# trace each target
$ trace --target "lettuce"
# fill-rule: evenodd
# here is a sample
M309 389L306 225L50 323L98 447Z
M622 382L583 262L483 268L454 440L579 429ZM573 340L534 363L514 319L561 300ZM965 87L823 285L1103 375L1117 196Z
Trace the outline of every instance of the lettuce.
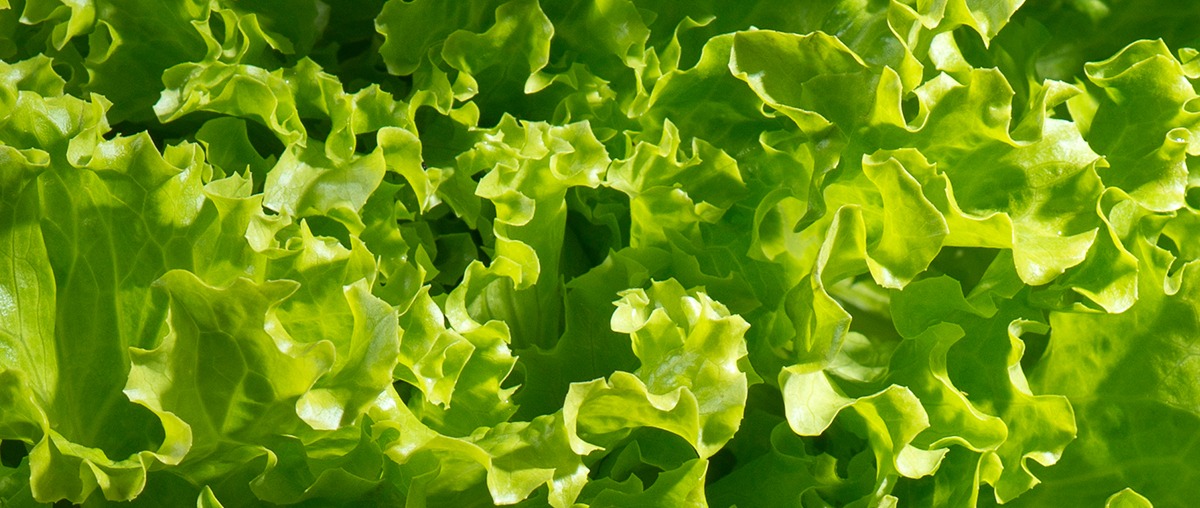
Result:
M1159 0L943 1L674 2L658 0L532 0L190 1L0 0L0 506L96 505L521 506L1188 506L1200 496L1200 264L1200 40L1193 35L1197 9Z

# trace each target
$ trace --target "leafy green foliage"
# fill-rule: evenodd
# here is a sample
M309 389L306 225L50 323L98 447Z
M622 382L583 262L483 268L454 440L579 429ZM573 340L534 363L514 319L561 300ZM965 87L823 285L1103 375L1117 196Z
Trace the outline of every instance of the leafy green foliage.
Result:
M1200 135L1198 9L1163 0L690 2L657 0L275 1L0 0L0 505L306 506L662 506L1190 506L1200 495Z

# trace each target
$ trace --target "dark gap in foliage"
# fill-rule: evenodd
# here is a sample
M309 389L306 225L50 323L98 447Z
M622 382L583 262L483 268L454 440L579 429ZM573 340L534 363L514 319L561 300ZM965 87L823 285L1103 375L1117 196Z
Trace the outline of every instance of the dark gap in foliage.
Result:
M514 368L501 382L501 389L513 389L521 386L525 384L526 372L524 369L518 369ZM522 365L518 361L515 365Z
M259 155L265 159L278 158L284 151L286 147L273 132L266 126L254 121L246 121L247 137L251 144Z
M392 184L405 185L407 181L403 176L397 173L389 171L384 174L383 181L387 183Z
M216 38L220 43L224 41L227 28L223 16L216 12L212 12L209 14L208 23L209 29L214 38Z
M353 41L360 36L369 39L380 36L375 29L375 20L382 10L385 0L367 0L355 2L330 2L329 22L315 46L340 43L344 41Z
M484 240L481 231L474 229L470 229L468 232L471 234L474 241L477 246L481 246L484 244ZM479 260L486 264L491 264L491 257L487 254L481 250L478 254L479 254Z
M413 79L410 74L409 76L401 76L390 79L382 80L378 82L380 89L391 94L396 97L407 97L413 87ZM386 65L382 66L386 69Z
M913 500L932 500L933 493L936 487L935 475L930 475L916 479L901 476L897 480L891 495L899 499L897 506L907 508L921 506L920 501L914 503Z
M556 311L557 316L553 339L553 344L548 347L556 346L566 332L567 326L567 312L565 302L557 313ZM566 279L560 278L557 283L557 292L560 296L560 303L564 294L565 296L565 287Z
M104 132L101 136L105 141L112 141L117 138L125 135L119 131L115 129L109 129L108 132ZM128 126L127 122L121 122L121 124L125 124L125 126ZM151 137L151 142L155 139Z
M69 43L73 50L82 56L88 56L91 50L91 43L89 35L80 35L72 38ZM110 40L111 45L111 35L106 30L105 32Z
M207 121L222 116L215 113L205 112L197 112L167 124L157 124L157 126L148 126L141 122L133 121L123 121L111 125L109 132L105 134L105 139L134 136L144 131L149 135L156 148L161 151L168 145L177 144L182 141L195 141L193 134Z
M494 255L495 243L495 237L493 229L493 223L496 217L495 205L489 200L482 200L481 205L481 210L477 218L477 223L478 244L480 247L480 260L486 265L490 265Z
M64 80L64 93L73 96L86 99L89 94L84 88L91 77L84 61L85 55L77 53L77 46L67 43L62 50L55 50L49 47L43 54L52 58L51 69ZM26 58L37 56L38 52L27 56ZM111 121L113 115L108 115ZM16 60L5 60L11 62Z
M90 420L61 428L60 432L68 439L75 443L101 451L109 457L127 457L144 450L151 450L161 445L165 438L165 431L161 422L152 411L144 406L127 402L121 405L113 405L101 406L89 400L80 404L79 414L90 414ZM104 432L99 430L119 425L126 432ZM132 346L145 348L154 345L147 342L135 342Z
M560 34L555 34L550 43L549 56L547 65L541 71L551 74L559 74L567 72L570 68L572 64L581 60L580 56L577 51L573 50ZM542 8L551 19L561 19L561 16L557 17L551 13L552 6L547 5ZM611 62L615 64L621 64L620 60L615 57L615 55L609 56L607 54L605 58L611 58ZM593 71L596 66L594 62L588 62ZM564 2L564 4L572 4L569 2ZM581 3L576 5L584 5Z
M432 167L456 167L456 157L474 146L475 137L467 127L442 114L433 108L428 106L418 108L413 115L413 121L418 133L421 144L421 154L425 164Z
M953 31L952 35L955 43L959 48L963 58L974 68L988 68L997 67L998 63L977 31L973 28L966 26L960 26ZM935 73L941 71L933 70Z
M403 188L395 194L395 198L405 210L416 213L421 209L416 195L402 175L388 172L385 177L394 175L394 179L387 182L401 185ZM443 213L438 211L448 208L446 205L439 205L421 215L421 217L415 220L433 220L434 215L430 214ZM406 219L403 219L399 222L410 222Z
M1020 361L1023 370L1028 373L1038 364L1044 355L1049 343L1049 335L1026 331L1019 336L1025 344L1025 351Z
M1064 102L1055 106L1050 112L1049 117L1062 120L1073 121L1073 119L1069 111L1068 105Z
M356 152L365 154L373 152L378 146L376 131L369 132L355 134L355 148Z
M156 149L161 152L165 146L177 143L185 139L180 136L176 136L174 132L164 132L160 130L148 128L143 128L136 122L120 122L110 127L110 131L104 135L104 139L113 139L119 136L132 136L144 131L148 134Z
M346 249L350 249L352 245L350 238L350 233L346 227L341 223L328 217L318 215L304 218L314 236L322 236L334 238Z
M1169 0L1149 0L1145 1L1102 2L1094 1L1055 1L1027 2L1015 13L1005 31L1015 25L1038 24L1047 32L1046 51L1037 60L1038 79L1047 78L1069 81L1081 74L1085 63L1104 60L1114 55L1132 41L1162 39L1169 48L1195 47L1200 41L1195 28L1196 17L1200 12L1200 3Z
M1046 42L1043 27L1019 23L1010 23L993 40L988 46L976 31L969 27L960 27L953 32L955 41L959 48L964 59L973 67L979 69L996 69L1000 71L1013 89L1011 126L1016 126L1030 110L1028 106L1032 96L1031 83L1041 83L1045 77L1037 74L1035 63L1042 53L1042 49Z
M283 144L268 127L257 122L247 120L233 123L233 128L244 129L245 140L262 161L249 160L232 163L225 159L225 167L221 165L222 156L218 155L226 146L222 146L224 142L218 134L217 139L207 139L214 132L224 133L232 125L227 122L221 125L207 123L216 120L227 120L234 117L212 114L206 114L199 117L207 119L196 128L209 131L202 135L200 129L188 136L187 140L205 145L210 144L206 149L206 157L209 163L219 167L227 174L239 173L252 179L252 192L257 194L263 191L267 174L286 148ZM192 115L188 115L184 120L191 122ZM153 139L156 130L152 129L150 132ZM163 128L173 126L173 122ZM216 127L215 131L206 128Z
M631 219L629 212L629 197L623 193L609 187L574 187L569 190L567 197L567 204L571 211L576 212L592 227L604 229L606 235L604 239L612 250L616 251L630 245ZM609 252L605 251L599 253L601 263Z
M819 436L805 437L805 451L811 456L827 454L836 459L835 470L838 476L842 478L850 478L852 463L856 457L865 452L869 454L870 450L869 443L865 436L865 425L861 417L854 411L842 411L828 429Z
M407 404L413 395L414 387L406 382L397 380L398 381L393 382L393 386L397 393L401 401L405 404Z
M386 64L381 56L379 51L384 42L384 38L373 30L373 24L368 24L356 36L360 37L346 41L331 42L326 55L316 54L312 56L328 72L338 77L347 93L353 93L373 85L378 85L380 89L399 97L405 97L412 88L412 76L395 76L388 73ZM361 38L362 33L370 34Z
M467 231L453 233L435 233L435 244L437 252L433 262L440 272L434 280L448 288L456 287L461 283L466 269L471 262L479 258L478 242L481 241L477 232Z
M1169 252L1173 258L1171 263L1167 271L1167 275L1174 275L1186 264L1192 260L1185 259L1181 254L1181 250L1173 238L1165 234L1160 234L1156 241L1156 246Z
M111 124L110 129L104 136L105 139L133 136L144 131L149 135L158 150L162 151L165 146L176 144L182 141L196 142L195 133L208 121L225 116L214 112L202 111L188 114L165 124L156 122L150 125L137 121L123 121ZM261 156L278 155L283 152L283 144L265 126L247 121L248 138ZM268 145L270 149L264 150Z
M841 281L827 288L828 293L852 316L852 330L861 333L878 348L889 356L902 339L892 323L889 290L878 285L869 273L864 273L855 278Z
M193 141L195 134L203 124L210 120L224 115L206 111L190 113L165 124L157 121L150 125L143 122L133 121L124 121L116 122L110 125L111 131L124 136L132 135L145 130L150 136L156 146L160 151L164 146L177 143L182 140Z
M719 28L711 27L711 23L707 26L697 27L680 31L678 37L680 48L679 53L678 70L689 70L695 67L700 61L704 47L710 39L722 32ZM660 56L665 51L670 41L666 39L658 48ZM734 29L725 32L738 31ZM655 37L651 35L652 42Z
M428 494L423 506L432 507L479 508L494 506L490 501L491 497L486 483L477 481L470 484L462 490L444 489ZM545 489L544 485L531 496L536 499L537 493ZM400 506L405 503L395 503L390 506ZM480 499L489 501L481 503ZM370 506L375 504L366 504ZM390 505L380 504L384 506Z
M1185 196L1185 201L1188 206L1196 210L1200 210L1200 187L1192 187L1187 189Z
M473 231L473 228L454 212L452 208L445 203L441 203L431 209L422 215L421 219L429 222L432 228L439 234L463 233Z
M490 257L486 250L483 234L479 230L472 228L447 205L443 203L432 208L414 221L400 220L401 224L421 225L427 228L433 239L435 252L430 252L433 262L439 273L432 281L431 294L444 294L461 283L466 269L472 261L479 260L486 264L490 263ZM397 194L402 202L413 198L411 192L401 192ZM416 209L415 199L409 209Z
M67 82L71 82L75 76L75 71L70 65L60 62L56 62L51 65L52 70Z
M782 418L786 415L786 409L784 404L783 395L779 388L766 383L757 383L749 386L747 392L747 407L772 415ZM770 376L777 376L778 373L771 373Z
M706 471L705 484L709 485L726 476L734 471L737 464L736 457L728 447L724 447L709 458L708 470Z
M336 55L336 57L339 63L363 57L371 49L373 42L373 38L363 38L365 39L354 40L339 46Z
M370 67L372 75L377 76L372 82L367 84L378 84L381 90L391 94L395 97L400 98L407 98L413 87L413 75L394 76L388 73L386 63L380 58L375 58Z
M302 118L301 121L309 138L325 141L328 138L333 128L331 120L327 118Z
M0 464L9 468L16 468L29 454L29 450L26 444L22 441L5 439L0 441Z
M959 281L962 286L964 296L970 294L981 280L986 271L999 252L995 249L975 247L943 247L937 256L931 264L932 268Z
M562 264L561 269L563 277L569 280L586 273L603 262L611 251L619 250L623 244L620 239L615 238L610 229L593 223L576 211L568 211L567 216L566 227L562 252Z
M996 496L994 487L990 484L986 483L980 483L977 497L978 503L977 507L996 507L1001 506L996 501ZM1031 472L1036 477L1041 477L1045 467L1033 459L1027 462L1030 468Z
M597 461L589 466L589 470L588 477L591 482L602 478L611 478L617 481L623 481L628 478L628 475L613 476L613 469L621 453L629 444L627 443L623 445L617 445L611 446L606 450L597 451L592 453L591 457L600 457Z
M628 436L610 447L600 460L590 468L589 477L593 480L608 478L621 482L628 480L631 476L636 476L646 489L652 486L662 472L677 469L688 461L699 458L694 449L684 438L664 430L652 427L640 427L631 431Z
M310 55L297 53L291 54L286 54L279 50L268 45L262 51L256 63L261 67L269 71L273 71L285 68L291 68L297 65L301 60Z
M596 188L574 187L568 190L566 198L568 210L560 268L561 274L568 280L583 274L604 263L611 252L619 251L630 244L631 219L629 215L629 198L621 192L605 187ZM561 327L565 327L565 317Z
M484 73L480 76L476 76L480 84L480 90L478 94L470 99L479 107L480 115L478 123L479 128L492 128L498 125L500 121L506 113L519 119L524 122L551 121L552 108L549 113L538 111L544 100L530 100L530 96L512 86L512 82L506 81L506 77L497 78L489 73Z
M736 482L745 480L745 476L736 476L737 469L753 463L759 459L775 453L792 456L804 456L804 439L793 432L786 422L783 395L778 388L764 383L748 386L746 407L743 418L735 435L717 454L710 458L710 465L705 479L709 494L716 494L717 499L709 498L710 506L728 506L732 489L719 482L734 473Z
M160 127L147 129L153 139L160 148L163 140L174 143L183 136L176 137L175 133L188 133L187 140L196 141L194 134L208 121L226 116L221 114L206 112L189 113L182 118L166 124L159 124ZM261 158L271 161L277 160L282 154L286 147L270 128L258 122L251 120L245 120L246 139ZM130 125L130 129L138 129L138 125Z
M915 94L910 93L901 101L901 109L905 123L910 125L915 122L920 110L920 102Z
M1160 248L1166 250L1176 257L1179 257L1180 253L1179 247L1172 238L1164 234L1160 234L1155 244Z
M11 35L7 40L0 40L0 60L7 62L14 62L21 61L40 54L46 54L48 47L45 39L49 36L50 29L46 24L28 25L18 21L18 15L22 8L23 3L19 0L10 7L8 20L0 14L0 29L8 30Z

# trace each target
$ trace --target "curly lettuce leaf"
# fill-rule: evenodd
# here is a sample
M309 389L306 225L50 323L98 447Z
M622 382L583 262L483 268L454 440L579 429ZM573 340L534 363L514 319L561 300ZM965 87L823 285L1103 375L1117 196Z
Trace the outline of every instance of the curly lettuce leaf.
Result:
M1196 271L1191 263L1180 269L1178 289L1170 293L1164 285L1167 269L1155 246L1139 239L1135 250L1139 255L1139 301L1125 313L1115 315L1093 315L1054 313L1050 315L1051 341L1032 381L1035 387L1069 397L1079 417L1080 440L1066 449L1060 464L1043 472L1046 484L1029 493L1029 503L1047 502L1067 496L1077 499L1095 499L1096 503L1123 487L1131 487L1154 504L1170 506L1187 504L1193 484L1184 479L1196 474L1195 450L1189 430L1197 416L1193 408L1195 395L1191 337L1196 324ZM1163 481L1173 477L1180 481Z
M688 440L702 459L711 456L736 432L745 405L747 385L746 375L738 369L738 360L747 353L741 339L749 325L738 316L730 316L727 309L701 292L685 290L677 281L652 282L649 290L635 289L623 292L612 318L613 331L630 334L634 353L642 364L634 373L618 371L608 378L572 385L564 405L564 419L569 430L572 448L581 454L596 450L633 428L645 426L660 428Z

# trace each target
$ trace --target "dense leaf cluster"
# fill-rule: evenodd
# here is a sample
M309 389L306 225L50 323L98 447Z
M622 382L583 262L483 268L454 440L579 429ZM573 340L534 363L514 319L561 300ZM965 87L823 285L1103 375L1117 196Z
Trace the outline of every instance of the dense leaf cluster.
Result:
M0 0L0 506L131 503L152 506L733 506L1191 505L1200 495L1200 80L1199 4L1158 0L811 0L800 1L536 0Z

